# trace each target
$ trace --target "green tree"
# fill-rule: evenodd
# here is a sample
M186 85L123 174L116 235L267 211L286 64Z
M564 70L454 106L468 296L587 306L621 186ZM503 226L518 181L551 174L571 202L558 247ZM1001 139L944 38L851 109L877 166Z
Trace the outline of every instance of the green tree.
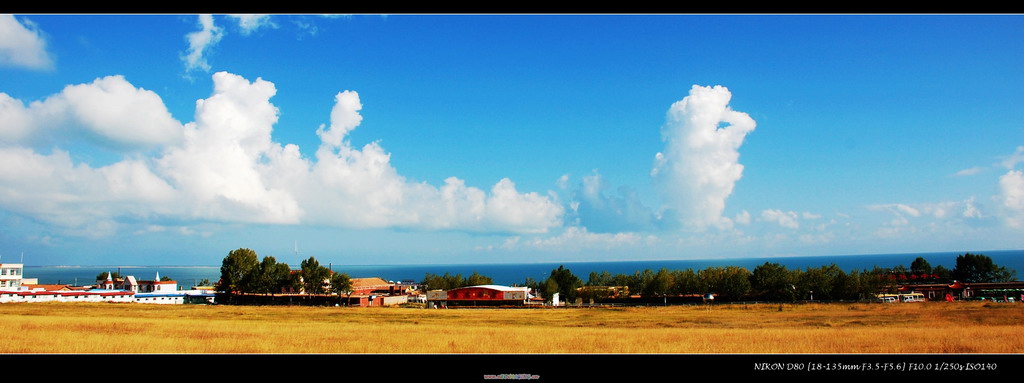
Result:
M956 265L953 271L953 276L958 280L971 283L988 282L1003 282L1012 281L1017 273L1013 270L995 264L990 257L980 254L975 254L967 253L956 257Z
M304 289L307 294L322 294L326 292L326 285L329 280L331 272L328 268L321 266L313 256L301 262L301 271Z
M278 263L273 256L265 256L254 272L253 283L253 292L267 294L277 293L287 287L292 287L292 280L289 266L284 263Z
M162 276L160 279L160 281L173 281L173 279L171 277L167 276Z
M837 266L834 264L815 268L808 267L798 278L797 283L799 297L812 297L817 300L823 300L836 299L833 293L837 286L842 286L846 280L846 274Z
M673 271L672 280L673 278L673 284L670 292L677 295L688 294L701 294L703 291L700 281L696 272L691 269Z
M922 257L917 257L910 265L910 272L916 275L927 274L931 274L933 269L927 260Z
M97 281L105 281L107 278L108 274L112 275L111 279L117 279L122 277L119 272L112 272L114 273L107 272L103 272L99 274L98 274L96 278Z
M655 274L651 269L646 269L642 271L636 271L629 279L628 285L627 285L632 293L638 293L642 296L650 296L645 294L648 290L648 285L652 283Z
M600 273L594 272L590 273L586 286L609 286L613 285L613 277L608 271L604 271Z
M450 290L455 288L464 287L467 280L462 277L461 274L451 275L447 272L442 277L431 273L426 273L422 282L427 290Z
M777 263L767 262L762 265L757 266L753 271L751 275L750 282L752 291L758 296L764 299L774 301L791 301L795 300L795 282L794 274L784 266Z
M947 281L953 279L953 271L941 265L936 265L932 270L932 274L937 276L938 279Z
M620 273L615 275L612 279L611 285L616 286L624 286L629 287L631 290L632 288L634 276Z
M560 265L558 269L554 269L545 283L545 293L551 294L547 291L549 287L554 287L565 302L572 302L577 298L578 294L577 289L583 285L583 282L568 269L563 266L565 265Z
M345 273L333 273L330 278L330 292L339 296L339 300L342 294L346 294L350 298L353 291L353 285L349 276ZM348 305L348 300L346 300L346 305Z
M666 268L661 268L658 272L654 273L640 294L646 297L663 297L667 296L672 288L674 280L671 272Z
M463 284L463 286L469 286L490 285L494 284L492 278L482 275L474 271L466 280Z
M735 266L729 266L725 267L709 267L698 272L698 277L706 293L716 293L721 299L730 300L737 300L750 291L750 278L751 272L744 268Z
M256 252L247 248L241 248L230 251L228 255L223 259L221 269L221 278L217 286L218 290L231 294L236 293L245 293L251 291L251 287L253 272L258 268L259 264Z
M874 300L876 295L881 292L887 291L890 284L888 272L884 269L876 266L873 270L864 269L860 271L852 270L849 276L847 299Z
M554 294L559 293L560 288L557 282L551 278L547 278L543 284L542 288L543 294L545 298L548 302L552 302ZM565 299L565 295L561 295L560 297L563 302Z

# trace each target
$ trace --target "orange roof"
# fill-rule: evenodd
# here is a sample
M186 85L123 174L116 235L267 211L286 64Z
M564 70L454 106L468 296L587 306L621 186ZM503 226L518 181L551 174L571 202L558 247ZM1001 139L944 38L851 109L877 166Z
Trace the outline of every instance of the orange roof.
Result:
M391 284L381 278L377 277L371 278L354 278L350 279L353 288L362 288L380 286L390 286Z
M22 284L23 287L26 287L31 289L40 288L46 291L51 291L70 290L69 285L59 284Z

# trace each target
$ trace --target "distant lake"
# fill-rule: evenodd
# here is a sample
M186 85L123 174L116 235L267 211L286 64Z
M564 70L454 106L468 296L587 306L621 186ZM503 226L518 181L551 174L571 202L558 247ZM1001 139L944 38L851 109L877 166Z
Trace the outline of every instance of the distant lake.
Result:
M589 273L607 271L613 274L629 274L646 269L698 270L714 266L740 266L751 270L766 262L780 263L790 269L826 266L834 263L845 271L871 269L876 265L880 267L908 266L917 257L924 257L933 267L941 265L949 269L954 268L956 257L964 252L936 252L928 253L761 258L642 261L491 264L382 265L333 265L335 271L347 273L351 278L378 277L394 281L406 280L421 281L426 273L441 275L447 273L468 276L474 272L491 277L497 285L522 284L527 277L540 281L547 278L551 271L563 265L584 281L588 279ZM204 279L214 282L220 278L220 265L199 266L25 266L24 278L38 278L41 284L70 284L85 285L94 284L97 275L104 272L116 272L120 269L121 275L133 275L138 279L153 280L157 273L177 280L181 288L187 288ZM1024 250L971 252L983 254L992 258L995 263L1015 270L1019 280L1024 269Z

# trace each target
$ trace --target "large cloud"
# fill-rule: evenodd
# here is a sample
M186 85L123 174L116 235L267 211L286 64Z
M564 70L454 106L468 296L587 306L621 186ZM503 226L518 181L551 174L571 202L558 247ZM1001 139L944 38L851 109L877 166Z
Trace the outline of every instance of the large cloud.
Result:
M12 15L0 15L0 66L7 66L22 67L32 69L52 69L53 61L46 49L46 43L37 27L29 20L23 19L24 25Z
M151 172L142 160L127 160L108 166L96 169L84 164L74 164L67 152L56 150L48 155L39 154L25 148L9 147L0 147L0 207L67 230L74 235L100 236L112 234L116 228L118 219L137 220L168 212L163 209L172 203L174 193L169 185Z
M345 137L361 123L359 96L353 91L338 93L328 126L316 130L322 141L314 160L302 157L298 147L274 142L270 137L279 111L269 100L277 93L274 84L260 79L253 81L225 72L213 74L214 92L210 97L197 101L195 121L182 125L171 119L156 94L133 87L117 75L89 84L70 86L61 93L29 106L0 92L0 121L23 121L0 132L0 138L12 146L0 147L0 207L75 231L99 235L112 233L121 222L139 222L148 226L166 219L177 223L198 221L286 224L306 223L361 228L397 227L421 230L455 230L481 232L540 233L561 225L562 208L545 195L518 192L512 180L502 179L487 191L467 186L459 178L449 177L441 188L408 180L390 165L390 155L375 142L355 149ZM20 145L42 126L61 119L75 120L100 136L131 143L155 143L163 147L159 156L147 159L137 152L114 164L98 168L74 162L68 153L58 150L44 156ZM91 105L109 113L100 116L81 109ZM150 119L161 123L146 125Z
M188 199L189 211L180 212L194 218L248 222L275 223L298 223L301 212L297 203L288 191L266 186L259 164L264 153L274 148L270 135L279 110L268 101L277 91L272 83L259 79L253 82L227 72L218 72L213 76L215 89L213 95L196 103L196 120L184 127L184 145L167 149L164 156L158 160L158 168Z
M329 128L322 126L316 131L321 138L321 145L316 154L316 163L306 165L294 153L280 155L288 165L278 169L286 174L297 174L305 166L311 169L306 180L291 179L287 182L306 185L297 193L302 193L310 221L365 227L379 227L394 226L430 229L454 229L474 231L519 232L545 232L549 228L561 225L562 208L547 197L532 193L518 193L512 180L502 179L492 187L489 194L480 189L466 186L463 180L450 176L440 188L423 183L412 182L403 177L390 165L390 156L376 143L370 143L357 150L344 138L360 124L362 119L358 112L363 107L356 92L346 91L336 95Z
M732 225L731 220L722 216L726 200L732 192L735 184L742 176L743 166L739 162L739 149L746 135L755 129L755 121L745 113L734 111L728 106L731 96L727 88L721 86L705 87L693 85L688 96L672 105L668 113L666 124L662 127L662 138L666 143L665 152L657 154L652 173L664 201L662 215L667 219L677 220L688 229L700 231L710 227L726 228Z
M133 86L123 76L108 76L89 83L68 86L60 93L41 101L32 102L28 106L4 93L0 93L0 143L23 142L27 140L43 140L48 137L84 134L106 146L121 148L151 147L177 143L181 138L181 124L171 116L161 98L154 92Z

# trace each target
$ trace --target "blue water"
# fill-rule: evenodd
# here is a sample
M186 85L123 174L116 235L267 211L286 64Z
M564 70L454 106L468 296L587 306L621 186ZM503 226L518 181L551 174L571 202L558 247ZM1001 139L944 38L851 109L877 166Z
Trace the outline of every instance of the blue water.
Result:
M924 257L933 267L941 265L949 269L954 269L956 256L963 252L939 252L935 253L857 255L768 258L744 258L687 260L546 263L510 264L449 264L427 265L334 265L333 270L346 273L351 277L380 277L387 280L397 281L406 280L421 281L426 273L441 275L447 273L468 276L474 272L491 277L496 284L522 284L527 277L540 281L545 280L552 270L562 264L585 282L588 278L589 273L607 271L613 274L629 274L646 269L657 270L664 267L671 270L700 269L715 266L740 266L751 270L766 262L780 263L790 269L825 266L833 263L846 271L903 265L909 268L910 263L918 256ZM152 280L157 273L177 280L180 288L187 288L206 278L214 282L220 278L220 265L204 266L25 266L24 278L38 278L41 284L53 284L58 283L84 285L93 284L97 275L104 272L116 272L120 269L121 275L133 275L142 280ZM1019 280L1024 270L1024 250L976 251L992 258L996 264L1015 270Z

